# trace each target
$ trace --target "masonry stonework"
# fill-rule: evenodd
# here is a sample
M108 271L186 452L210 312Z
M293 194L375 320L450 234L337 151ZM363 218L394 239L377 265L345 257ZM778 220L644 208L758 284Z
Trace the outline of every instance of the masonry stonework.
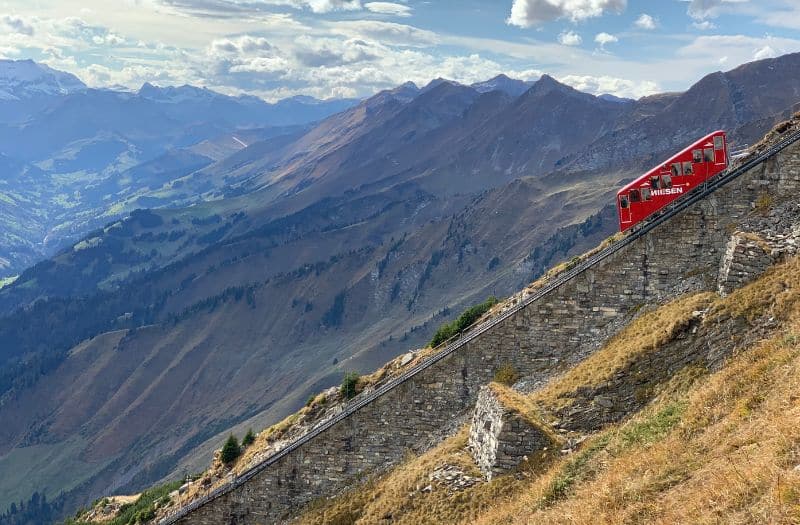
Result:
M340 492L365 475L381 470L412 452L419 452L445 427L474 407L480 388L490 382L500 364L510 363L523 375L551 374L573 365L600 346L617 330L619 317L630 317L638 308L685 291L716 290L721 260L732 232L751 214L758 197L769 192L776 204L782 199L791 199L800 188L800 142L759 165L689 209L507 319L447 357L434 364L276 462L243 485L211 501L181 519L178 523L208 525L281 523L310 501Z
M554 446L555 442L550 435L541 425L529 420L530 414L523 414L515 407L504 402L503 396L496 394L497 385L492 384L481 387L471 424L468 446L477 464L489 481L494 475L508 472L518 466L525 458ZM506 395L519 395L509 391Z

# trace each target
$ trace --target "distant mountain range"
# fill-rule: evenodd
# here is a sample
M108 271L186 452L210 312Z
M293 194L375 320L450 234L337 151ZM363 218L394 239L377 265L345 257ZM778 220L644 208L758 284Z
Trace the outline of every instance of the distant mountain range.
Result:
M300 131L302 127L350 107L358 101L351 100L318 100L308 97L295 97L271 104L252 96L229 97L207 89L188 86L162 88L146 84L137 92L89 88L75 76L29 60L0 60L0 165L4 170L0 188L4 198L0 200L0 278L13 275L61 246L114 217L146 205L136 201L133 195L159 187L169 179L143 181L131 176L142 163L151 163L166 154L173 160L172 168L161 176L188 173L261 139ZM175 163L175 159L185 159L187 164Z
M683 93L668 93L633 101L583 93L545 76L529 85L502 76L470 87L441 79L421 88L409 83L374 95L312 125L248 128L253 122L237 109L258 101L221 98L218 107L233 104L231 120L190 120L182 115L196 101L223 97L197 88L144 88L137 94L89 90L61 96L61 102L21 124L5 124L1 141L16 140L20 151L0 157L5 174L0 219L17 221L16 238L34 234L38 224L69 224L53 230L65 244L54 255L21 272L17 280L0 289L0 505L27 498L36 490L53 496L63 490L71 505L105 494L134 491L158 479L200 469L228 431L263 427L302 405L310 393L338 383L346 370L366 371L429 339L438 324L485 296L510 294L554 263L586 250L615 230L613 195L622 183L707 131L725 127L734 145L748 144L795 110L800 97L800 55L787 55L708 76ZM42 195L61 206L59 213L36 210ZM23 193L34 179L57 188ZM59 153L37 161L44 151Z

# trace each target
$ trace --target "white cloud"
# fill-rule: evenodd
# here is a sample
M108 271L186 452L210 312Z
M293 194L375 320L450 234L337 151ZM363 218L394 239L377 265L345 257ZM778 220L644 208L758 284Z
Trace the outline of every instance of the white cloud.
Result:
M563 45L570 46L579 46L582 42L582 38L579 34L574 31L564 31L558 35L558 42Z
M357 38L372 39L388 45L394 45L412 47L424 47L436 45L440 42L440 37L434 32L403 24L371 20L356 20L327 23L323 25L332 33L350 38Z
M295 3L306 5L315 13L325 13L333 11L346 10L358 10L362 8L360 0L304 0Z
M604 48L606 44L614 43L618 42L619 38L615 36L606 32L602 32L595 35L594 41L599 44L601 48Z
M514 0L509 18L506 22L511 25L527 28L558 19L565 18L575 22L601 16L607 11L619 13L623 12L627 6L627 0Z
M17 33L30 36L34 34L34 27L18 16L8 15L0 16L0 23L5 26L11 31Z
M747 2L750 0L689 0L688 14L693 18L700 21L710 18L714 18L718 16L724 8L733 4L742 4Z
M579 90L597 95L604 94L611 94L620 97L637 99L641 97L658 93L661 91L657 83L650 81L636 81L608 76L590 76L569 75L558 78L558 80Z
M727 57L726 64L740 64L763 58L768 58L795 52L800 52L800 39L792 39L769 36L765 37L754 37L743 35L708 35L695 38L691 43L677 50L677 59L719 65L719 57Z
M712 22L708 20L703 20L705 21L697 21L692 24L694 28L704 31L709 30L715 29L716 25Z
M657 26L657 22L655 18L648 14L642 13L635 22L636 26L642 29L649 30L654 30Z
M391 2L369 2L363 5L368 10L375 13L403 17L411 16L412 9L410 6Z
M755 51L753 58L756 60L760 60L770 58L774 58L778 56L778 54L771 46L767 45Z

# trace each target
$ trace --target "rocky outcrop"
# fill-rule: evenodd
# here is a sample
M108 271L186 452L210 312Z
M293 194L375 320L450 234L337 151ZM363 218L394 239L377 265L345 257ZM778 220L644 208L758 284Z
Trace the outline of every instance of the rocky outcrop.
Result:
M494 475L505 473L513 469L530 456L552 448L555 443L554 437L545 426L532 419L532 415L526 412L522 396L493 383L482 388L479 394L471 426L468 446L478 466L490 481Z
M755 234L748 234L737 232L732 235L722 259L718 283L718 290L721 295L726 295L738 288L752 281L760 275L775 262L770 254L772 250L766 242Z

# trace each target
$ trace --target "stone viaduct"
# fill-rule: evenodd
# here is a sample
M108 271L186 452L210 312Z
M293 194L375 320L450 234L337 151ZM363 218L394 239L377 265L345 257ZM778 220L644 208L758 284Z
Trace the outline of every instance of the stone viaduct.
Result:
M302 506L318 498L333 495L367 475L399 461L411 451L418 452L459 417L472 410L481 387L491 381L498 366L509 362L524 375L549 375L581 360L621 328L622 322L642 307L682 292L716 289L720 266L731 235L744 218L756 212L757 202L792 200L800 189L800 142L794 143L620 250L509 317L443 359L436 362L258 472L245 482L164 520L162 524L174 523L208 525L285 523Z

